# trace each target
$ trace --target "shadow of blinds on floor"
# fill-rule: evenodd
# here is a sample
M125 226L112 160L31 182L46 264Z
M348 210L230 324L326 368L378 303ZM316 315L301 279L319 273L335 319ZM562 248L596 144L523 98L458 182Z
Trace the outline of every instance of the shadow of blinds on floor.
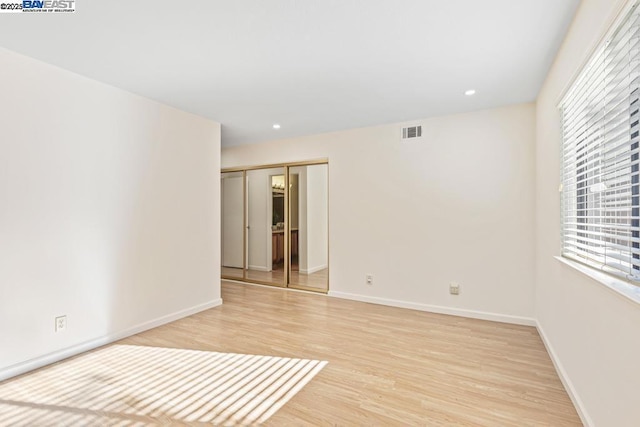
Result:
M0 425L112 425L143 425L151 423L184 422L223 424L252 424L264 422L310 381L328 363L323 361L266 356L126 345L113 345L5 382L0 385Z

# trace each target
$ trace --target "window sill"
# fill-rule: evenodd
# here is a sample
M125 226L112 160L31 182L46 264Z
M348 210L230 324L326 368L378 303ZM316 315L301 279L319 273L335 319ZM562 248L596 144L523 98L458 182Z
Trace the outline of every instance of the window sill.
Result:
M625 298L634 302L640 304L640 286L636 286L593 268L561 256L554 256L558 261L584 274Z

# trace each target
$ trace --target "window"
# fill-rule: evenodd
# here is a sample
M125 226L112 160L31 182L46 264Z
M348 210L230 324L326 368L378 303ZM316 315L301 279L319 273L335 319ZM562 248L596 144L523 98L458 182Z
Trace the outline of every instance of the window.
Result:
M595 53L569 90L561 103L563 143L562 164L562 252L565 256L627 279L640 286L640 150L639 146L640 68L640 9L634 5L604 46Z

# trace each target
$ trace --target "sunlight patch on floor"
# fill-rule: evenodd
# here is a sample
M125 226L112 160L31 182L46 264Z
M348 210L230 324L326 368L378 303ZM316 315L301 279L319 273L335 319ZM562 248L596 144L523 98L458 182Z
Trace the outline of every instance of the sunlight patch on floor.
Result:
M124 425L128 426L182 422L240 425L263 423L311 380L328 363L323 361L167 348L124 345L114 345L6 382L0 386L0 425Z

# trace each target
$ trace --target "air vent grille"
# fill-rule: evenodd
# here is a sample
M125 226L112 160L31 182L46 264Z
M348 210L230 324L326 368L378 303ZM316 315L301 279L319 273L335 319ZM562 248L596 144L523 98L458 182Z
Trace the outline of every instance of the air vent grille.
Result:
M422 128L421 124L416 126L411 126L402 128L402 138L403 140L407 140L417 138L421 138L422 136Z

